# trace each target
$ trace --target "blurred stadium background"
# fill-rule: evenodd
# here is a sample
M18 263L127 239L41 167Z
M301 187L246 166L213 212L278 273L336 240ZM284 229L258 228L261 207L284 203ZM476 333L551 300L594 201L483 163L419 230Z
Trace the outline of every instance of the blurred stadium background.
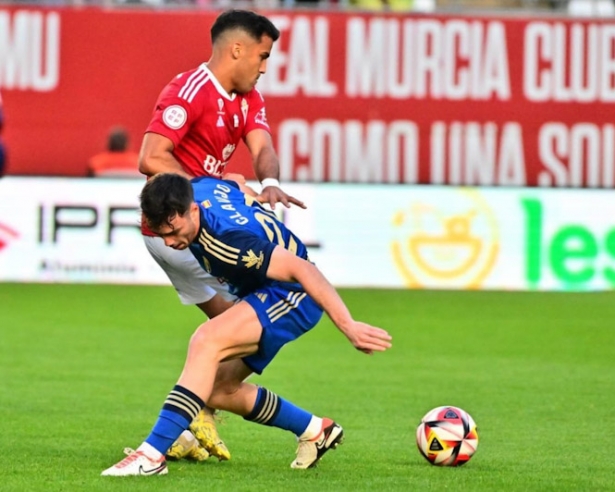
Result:
M124 127L130 152L136 152L159 91L173 76L209 58L209 26L221 8L252 8L271 17L282 32L259 86L265 97L285 189L306 202L309 209L280 211L284 219L310 247L310 255L341 292L356 316L389 329L395 338L392 352L368 359L352 353L328 322L284 353L258 381L318 413L332 414L346 426L348 442L324 461L316 473L299 475L286 470L294 449L292 439L228 415L221 431L235 457L230 463L197 465L173 464L168 479L129 486L153 489L212 486L243 490L442 490L612 490L613 380L615 251L615 8L612 0L254 0L53 1L0 3L0 137L5 156L0 183L0 400L1 490L111 490L126 486L99 479L99 471L118 459L123 447L141 442L182 365L187 340L202 318L196 310L181 306L161 271L144 250L138 227L137 198L144 179L130 173L92 178L91 158L106 149L109 132ZM476 418L481 439L477 456L461 470L431 469L414 447L414 427L429 408L445 404L461 406ZM254 178L246 151L239 151L228 168Z

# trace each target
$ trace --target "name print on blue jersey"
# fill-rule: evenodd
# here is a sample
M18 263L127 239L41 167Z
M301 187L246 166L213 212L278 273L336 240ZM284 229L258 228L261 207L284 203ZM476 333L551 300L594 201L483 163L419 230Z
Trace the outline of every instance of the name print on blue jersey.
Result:
M231 292L240 297L246 293L265 285L277 283L265 277L272 252L277 245L306 260L307 250L304 244L270 211L266 209L251 196L244 195L234 182L202 177L192 181L195 201L200 205L200 228L197 242L191 243L190 248L202 267L214 276L224 278L231 287Z
M236 214L231 215L230 219L235 221L238 225L244 225L248 222L247 218L243 216L238 212L229 199L229 195L232 189L224 184L220 183L217 183L215 189L213 190L213 194L216 201L221 204L221 209L233 212ZM205 202L210 203L207 199L203 204L203 206Z

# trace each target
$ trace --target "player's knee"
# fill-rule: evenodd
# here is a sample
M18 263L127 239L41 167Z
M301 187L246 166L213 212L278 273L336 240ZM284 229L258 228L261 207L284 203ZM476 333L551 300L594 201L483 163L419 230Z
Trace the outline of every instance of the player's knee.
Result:
M222 360L224 352L227 348L224 338L219 335L219 330L215 330L208 326L208 322L199 326L190 339L189 350L196 352L203 357L211 357L219 361Z

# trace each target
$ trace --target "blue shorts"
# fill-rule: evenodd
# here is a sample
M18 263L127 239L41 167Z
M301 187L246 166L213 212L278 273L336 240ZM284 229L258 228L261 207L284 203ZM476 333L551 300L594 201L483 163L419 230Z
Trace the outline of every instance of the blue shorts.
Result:
M314 327L322 317L323 311L297 284L295 289L293 284L274 284L257 290L242 299L250 304L256 312L262 327L262 333L259 345L258 352L242 359L253 372L260 374L285 344L296 339Z

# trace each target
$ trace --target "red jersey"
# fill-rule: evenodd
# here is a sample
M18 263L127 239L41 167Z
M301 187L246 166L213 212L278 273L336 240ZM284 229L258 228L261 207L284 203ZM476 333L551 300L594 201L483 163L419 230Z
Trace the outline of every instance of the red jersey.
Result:
M156 103L152 119L146 131L162 135L170 139L174 145L173 155L187 173L193 176L222 176L226 166L240 140L254 129L263 129L270 132L265 113L264 99L258 90L254 89L245 94L228 94L210 71L204 62L197 68L178 75L163 89ZM142 222L142 232L147 235L152 235Z
M165 87L158 98L152 119L146 131L160 134L170 139L175 146L173 153L186 172L194 176L221 176L238 143L251 131L258 128L270 131L267 123L263 97L258 90L254 89L245 94L227 94L204 62L196 69L180 74Z
M0 133L2 132L3 122L4 122L3 113L3 103L1 93L0 95Z

